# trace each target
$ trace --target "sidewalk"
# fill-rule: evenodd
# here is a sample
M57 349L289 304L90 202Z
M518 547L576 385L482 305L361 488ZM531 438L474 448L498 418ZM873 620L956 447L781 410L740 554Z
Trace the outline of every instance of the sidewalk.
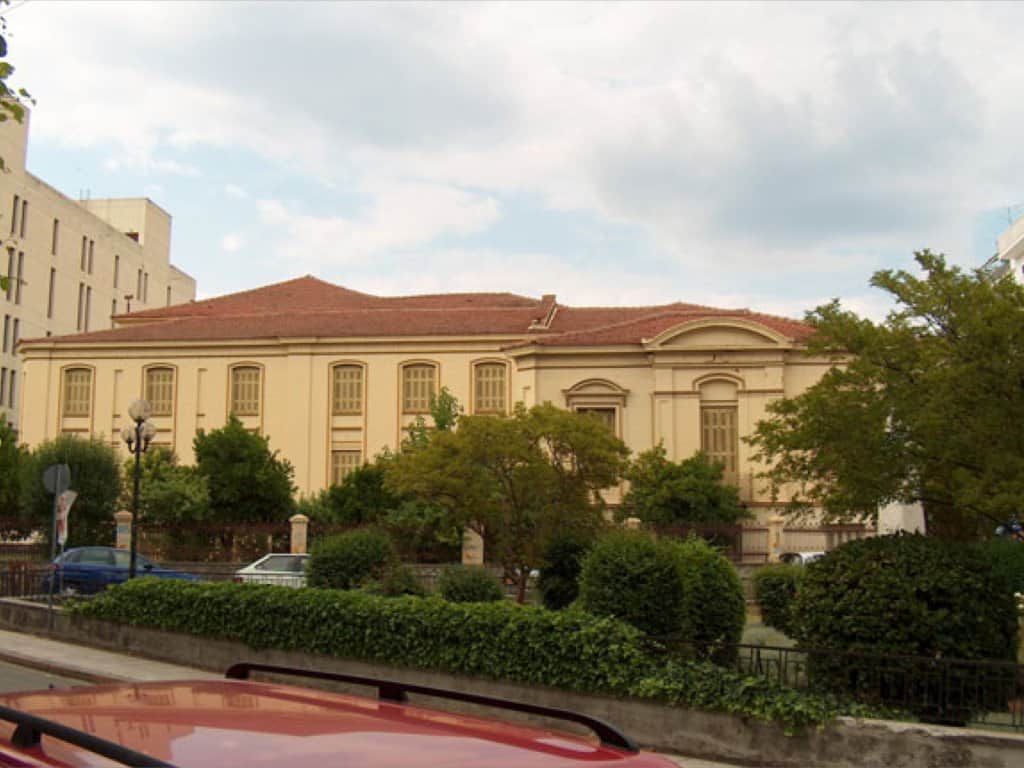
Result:
M183 679L222 679L223 675L197 669L155 661L127 654L111 652L12 631L0 630L0 660L63 676L94 683L117 682L138 682ZM683 768L736 768L731 764L720 763L664 754Z

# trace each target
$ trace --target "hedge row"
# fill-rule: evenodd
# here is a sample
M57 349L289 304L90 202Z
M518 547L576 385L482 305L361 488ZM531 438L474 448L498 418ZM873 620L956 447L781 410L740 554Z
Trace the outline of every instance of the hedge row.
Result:
M641 632L617 619L596 617L578 610L554 611L504 602L469 604L450 603L437 598L382 598L357 592L225 583L191 583L168 580L138 579L107 591L88 602L71 607L75 613L92 618L240 642L252 647L307 652L442 672L480 676L587 692L640 696L684 706L727 712L782 724L788 731L807 725L819 725L841 714L868 714L868 710L827 697L793 691L761 679L749 678L708 663L667 664Z

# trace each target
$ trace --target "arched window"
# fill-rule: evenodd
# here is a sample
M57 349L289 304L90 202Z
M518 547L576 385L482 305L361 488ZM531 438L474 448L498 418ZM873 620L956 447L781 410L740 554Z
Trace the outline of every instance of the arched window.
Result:
M723 467L723 482L732 485L738 485L738 450L739 446L738 429L737 384L732 381L720 379L713 379L702 382L699 387L701 404L701 449L711 461L721 463Z
M333 365L332 372L332 415L361 415L363 411L364 371L363 366L350 364Z
M474 413L481 414L507 414L507 365L502 362L481 362L474 365Z
M403 366L402 371L402 413L407 414L424 414L429 412L431 400L437 395L437 366L429 363L416 363Z
M156 366L145 369L144 398L152 405L152 416L169 416L173 415L174 393L174 368L167 366Z
M69 368L64 370L63 383L63 400L62 415L66 417L89 417L91 409L91 392L92 370L88 368Z
M237 416L258 416L260 412L261 390L261 369L256 366L246 366L236 366L231 369L230 386L230 403L229 412Z

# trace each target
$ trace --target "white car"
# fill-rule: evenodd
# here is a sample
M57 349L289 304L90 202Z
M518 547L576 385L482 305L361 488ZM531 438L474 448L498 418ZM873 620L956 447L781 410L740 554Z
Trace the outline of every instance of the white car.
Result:
M293 587L303 587L306 583L305 571L310 558L309 554L277 554L271 553L236 571L234 575L234 581L241 583L251 583L270 584Z
M780 555L780 562L788 564L802 565L806 565L823 557L826 553L822 551L807 551L803 552L788 552Z

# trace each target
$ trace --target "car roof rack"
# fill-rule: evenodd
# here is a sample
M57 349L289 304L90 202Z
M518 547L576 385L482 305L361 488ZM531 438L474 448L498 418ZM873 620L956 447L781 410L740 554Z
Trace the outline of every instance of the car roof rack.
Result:
M379 699L397 703L405 703L409 693L510 710L576 723L587 727L597 735L602 745L634 753L640 752L636 743L616 727L598 718L572 711L488 696L376 678L282 666L243 662L232 665L225 673L225 677L230 679L247 680L252 672L260 672L355 684L377 688Z
M20 749L29 749L41 745L41 738L43 734L125 765L143 768L174 768L173 764L168 763L146 754L125 747L119 744L45 718L0 705L0 719L17 725L11 737L11 744Z

